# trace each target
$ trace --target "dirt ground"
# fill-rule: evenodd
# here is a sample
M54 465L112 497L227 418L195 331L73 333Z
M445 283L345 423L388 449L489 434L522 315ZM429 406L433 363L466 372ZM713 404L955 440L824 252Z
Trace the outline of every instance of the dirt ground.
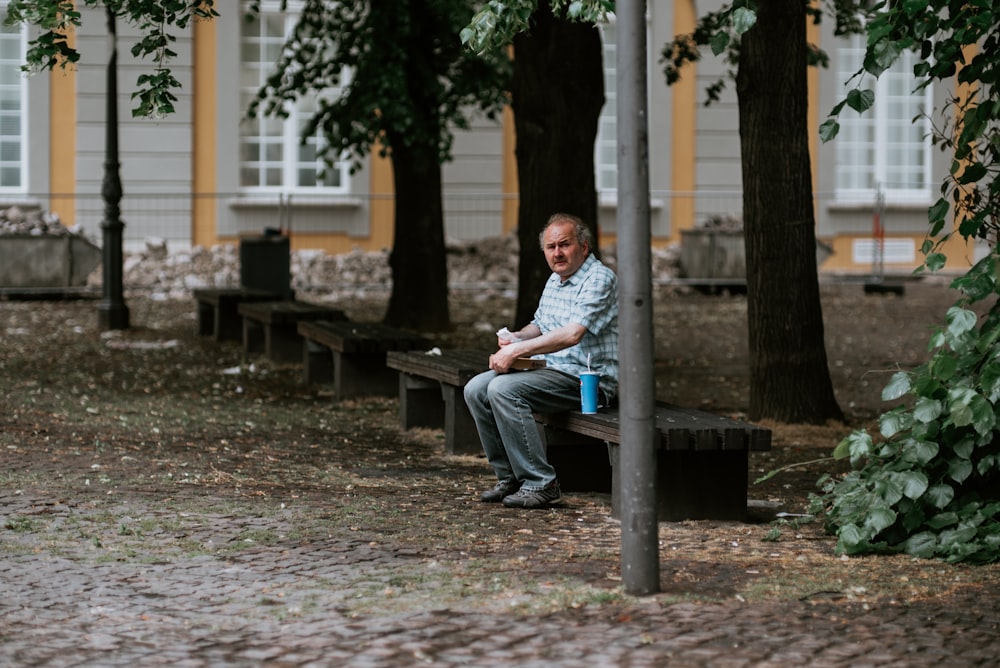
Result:
M569 495L562 509L491 516L474 498L493 483L483 458L444 456L437 430L399 430L395 398L333 402L328 388L303 384L300 367L244 358L241 345L197 336L193 300L154 300L143 294L129 294L131 329L104 334L98 330L96 300L0 301L0 471L7 487L63 502L90 503L139 495L166 503L205 497L311 504L329 514L332 500L351 511L338 530L375 534L394 543L445 554L457 548L482 555L535 555L523 568L574 573L593 586L613 588L620 582L617 526L607 521L609 497L597 494ZM806 598L916 600L1000 580L998 568L952 566L888 557L846 560L833 554L834 543L817 521L801 518L819 475L843 469L829 458L834 445L853 428L871 427L882 406L878 395L892 372L926 360L928 336L957 298L941 280L907 283L904 295L865 295L860 283L824 284L822 291L828 355L838 400L849 421L821 426L766 424L774 433L772 451L751 455L751 522L686 522L661 525L662 589L668 594L687 597ZM746 297L709 294L663 286L656 291L655 318L658 399L741 417L747 407ZM434 336L438 346L489 346L513 310L513 294L500 291L457 292L451 305L455 332ZM379 319L386 297L302 294L302 298L338 304L354 320ZM569 533L582 538L538 548L538 536ZM756 485L758 477L791 464L798 465ZM769 576L761 575L761 562L769 563Z

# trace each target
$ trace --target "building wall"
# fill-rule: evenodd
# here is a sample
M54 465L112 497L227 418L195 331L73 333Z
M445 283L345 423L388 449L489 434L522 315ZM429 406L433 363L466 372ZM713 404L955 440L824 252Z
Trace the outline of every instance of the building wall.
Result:
M137 75L150 70L150 62L136 62L129 52L134 30L119 24L119 142L126 244L137 245L150 236L168 237L172 245L230 243L276 226L291 233L293 248L317 248L331 253L391 248L394 222L391 164L374 154L365 159L345 196L319 198L296 193L256 195L240 191L238 170L239 128L244 109L239 108L239 14L225 11L219 19L176 32L178 58L169 65L181 83L175 113L164 119L133 119L131 97ZM686 1L648 7L649 163L653 244L679 243L682 231L718 215L739 215L742 207L737 101L733 82L728 81L720 101L705 107L706 86L729 73L727 65L709 54L685 71L680 82L667 88L659 61L663 44L677 33L691 31L699 15L718 8L722 0ZM82 57L78 67L33 78L29 84L29 199L55 210L67 224L80 223L92 234L98 233L104 207L100 197L104 173L106 70L109 48L104 11L83 8L83 26L75 38ZM500 123L478 118L469 130L455 133L454 160L444 165L446 238L459 241L510 233L516 228L517 194L514 125L508 109ZM818 142L818 126L845 91L832 70L811 70L810 125L818 237L832 245L835 252L820 270L861 273L870 272L874 199L847 204L834 202L835 145ZM920 263L928 201L901 206L890 202L879 219L885 226L887 270L904 273ZM613 193L602 193L599 221L603 243L615 242L618 204ZM977 252L955 241L947 250L953 269L968 265ZM828 20L810 35L833 57L838 46ZM934 184L947 173L949 158L938 150L933 152Z
M175 113L161 119L133 118L134 102L131 98L139 75L150 71L152 63L135 59L129 51L137 32L123 21L116 23L118 37L117 111L119 124L118 137L120 172L123 194L122 207L126 244L140 242L148 236L190 238L190 215L186 201L179 212L174 207L160 206L162 213L154 217L139 213L154 200L167 199L192 190L192 41L190 31L176 32L177 40L171 47L178 54L169 67L182 86L176 93ZM77 33L77 47L81 55L76 74L75 194L76 198L75 217L91 222L103 220L103 203L100 196L104 178L107 105L107 68L112 46L104 11L82 8L82 26Z

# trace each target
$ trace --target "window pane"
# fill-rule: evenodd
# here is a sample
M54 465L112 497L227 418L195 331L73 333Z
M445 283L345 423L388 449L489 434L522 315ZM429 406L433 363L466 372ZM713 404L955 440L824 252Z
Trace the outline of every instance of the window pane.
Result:
M328 178L319 177L324 167L321 159L321 138L315 138L305 145L301 144L301 131L317 108L320 95L312 95L298 102L294 108L290 107L287 118L261 117L241 124L242 149L241 156L242 166L247 174L258 174L255 178L244 177L240 180L246 187L313 188L334 188L341 192L347 189L346 165L338 165L330 170L337 173ZM293 27L298 3L289 3L289 12L280 12L280 2L264 2L258 19L243 24L241 40L241 99L244 109L255 98L260 87L271 73L274 63L281 55L285 37ZM322 91L323 98L335 99L338 90Z
M21 71L26 46L21 26L3 26L0 30L0 188L17 189L24 187L25 130L26 108L26 80ZM0 18L5 17L7 12L0 8ZM0 6L7 4L0 0Z
M19 188L21 185L21 172L20 168L14 167L4 167L0 169L0 187L9 188Z
M917 82L911 73L916 55L906 51L893 67L878 79L866 75L860 83L852 79L850 86L875 89L875 105L862 115L845 107L840 116L840 132L836 140L836 187L838 195L846 198L874 196L875 189L885 189L887 199L928 199L930 195L930 128L926 119L919 119L924 110L929 109L932 93L929 87L915 92ZM847 82L860 67L864 54L864 36L854 36L838 52L838 78Z

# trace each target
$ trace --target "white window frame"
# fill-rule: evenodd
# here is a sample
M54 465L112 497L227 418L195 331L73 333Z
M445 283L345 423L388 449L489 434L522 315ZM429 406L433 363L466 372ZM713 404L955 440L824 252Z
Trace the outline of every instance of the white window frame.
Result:
M875 90L875 104L861 115L845 106L839 117L840 130L835 141L836 155L835 184L836 200L846 202L866 202L872 200L880 190L888 204L925 204L931 202L933 186L931 123L927 115L933 110L933 85L915 91L918 81L911 72L918 55L906 50L893 66L877 79L866 73L859 87ZM837 75L840 81L846 81L860 69L865 49L864 35L855 35L839 50ZM857 80L851 80L850 86L857 86Z
M596 187L600 201L616 201L618 181L617 146L617 24L614 15L609 15L607 24L600 25L603 53L604 85L605 102L600 114L594 155Z
M302 159L301 152L308 149L301 144L300 130L308 120L310 109L314 108L321 96L315 94L288 107L288 117L284 119L259 115L252 121L243 121L240 132L239 179L241 191L257 193L282 193L308 195L327 194L346 194L350 192L350 163L344 159L330 167L318 158L313 162ZM270 74L280 46L293 28L302 5L302 1L290 0L286 13L281 11L279 0L266 0L260 3L259 20L263 26L268 18L279 16L284 20L284 34L279 38L268 36L274 57L268 62L247 63L243 61L242 54L249 37L244 33L249 23L241 20L240 48L241 52L241 105L245 109ZM316 184L301 185L299 173L303 168L315 171ZM322 174L333 169L340 185L321 185ZM254 169L257 173L256 183L248 185L244 182L244 173ZM322 144L322 136L311 137L307 145L317 150ZM280 171L280 183L267 183L270 179L269 171ZM253 148L249 143L255 144L256 159L248 160L247 152ZM279 131L264 135L261 129L277 127ZM278 157L274 158L267 155L269 147L277 150ZM259 42L264 39L259 34L251 38ZM339 91L329 91L324 95L336 95ZM249 3L244 3L244 11L249 7Z
M24 24L13 27L0 26L0 194L24 194L27 190L28 163L29 153L27 146L29 113L27 109L28 99L27 79L21 69L27 50L27 32ZM7 3L0 1L0 23L7 16ZM6 175L13 171L17 171L17 183L12 184ZM4 108L11 100L16 101L10 109ZM6 155L11 150L15 150L16 156Z

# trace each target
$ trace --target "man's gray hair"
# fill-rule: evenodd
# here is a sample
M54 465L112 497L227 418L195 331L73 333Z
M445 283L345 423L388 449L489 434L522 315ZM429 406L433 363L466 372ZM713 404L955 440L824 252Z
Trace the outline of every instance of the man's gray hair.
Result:
M539 235L539 244L544 250L544 237L546 232L553 224L560 223L570 223L574 225L577 241L582 245L586 245L589 251L593 251L593 235L590 229L579 217L565 213L556 213L550 217Z

